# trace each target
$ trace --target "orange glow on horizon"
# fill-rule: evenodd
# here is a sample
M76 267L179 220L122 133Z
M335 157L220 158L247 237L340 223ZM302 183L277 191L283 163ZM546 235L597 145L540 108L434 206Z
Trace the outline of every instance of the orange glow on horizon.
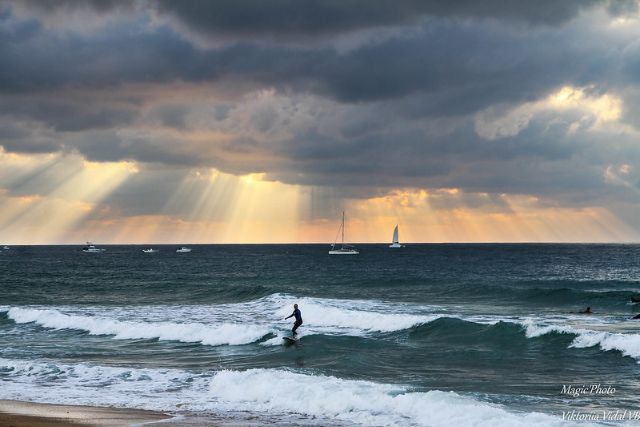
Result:
M605 209L534 208L535 199L530 197L503 196L509 208L495 211L495 206L473 208L461 206L445 209L432 206L429 198L460 196L448 189L443 191L433 191L429 197L424 189L414 192L403 190L385 197L345 201L347 216L346 239L354 243L390 242L393 227L399 223L401 241L405 243L434 242L594 242L630 241L637 237L630 228ZM336 212L335 217L311 220L300 217L301 201L308 202L305 195L298 188L282 192L285 185L221 175L211 179L211 189L220 184L220 177L233 180L235 196L225 201L230 204L220 212L219 219L208 218L220 198L212 197L216 190L206 192L206 198L214 203L200 200L191 217L185 218L164 214L111 218L92 218L93 206L80 203L64 204L59 201L49 201L46 208L57 210L74 209L89 215L65 233L63 237L44 241L14 240L7 243L80 243L87 239L102 243L332 243L339 225L340 212ZM35 235L39 234L36 221L20 225Z
M535 196L477 193L467 193L457 188L425 189L397 189L383 196L361 199L335 200L333 209L322 208L321 214L313 213L313 188L267 181L264 174L257 173L240 176L223 173L215 169L189 170L158 212L140 215L124 215L103 204L103 200L133 175L145 172L134 162L97 163L85 161L78 156L23 156L0 152L0 177L5 183L18 178L28 188L31 183L47 184L50 189L41 193L12 194L0 190L0 244L17 244L82 243L87 240L104 243L332 243L338 229L342 208L347 212L346 239L350 242L390 242L393 227L399 223L401 242L586 242L639 241L640 235L605 208L574 208L545 206ZM631 173L631 165L624 164L607 170L619 178Z

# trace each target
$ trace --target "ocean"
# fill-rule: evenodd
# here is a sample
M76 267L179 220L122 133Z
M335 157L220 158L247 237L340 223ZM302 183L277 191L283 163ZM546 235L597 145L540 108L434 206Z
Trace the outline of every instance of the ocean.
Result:
M221 423L263 425L434 426L471 425L503 426L618 424L615 413L626 425L640 422L640 320L631 319L640 309L630 298L640 295L640 245L516 244L420 244L392 250L383 245L359 245L360 256L328 256L328 245L192 245L192 253L176 254L177 245L156 245L160 253L142 254L142 246L105 246L106 253L83 253L80 246L16 246L0 252L0 399L139 408L165 411L184 418L215 419ZM298 344L286 345L282 337L289 335L293 320L285 320L296 302L304 317ZM579 314L589 305L594 314Z

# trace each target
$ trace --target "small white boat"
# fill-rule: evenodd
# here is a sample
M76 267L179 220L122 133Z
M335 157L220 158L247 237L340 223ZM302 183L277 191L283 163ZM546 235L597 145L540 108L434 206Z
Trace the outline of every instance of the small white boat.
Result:
M359 252L354 246L348 245L340 245L342 246L338 249L334 249L334 245L332 248L328 253L331 255L352 255L359 254Z
M192 249L187 247L182 247L178 249L177 248L176 253L188 253L192 251Z
M147 248L149 249L142 249L142 252L145 253L158 253L159 251L159 250L151 248Z
M331 255L352 255L359 254L359 252L354 246L350 245L344 243L345 225L345 216L343 210L342 217L342 222L339 230L338 231L339 235L341 231L342 238L340 248L336 249L337 239L336 235L336 239L332 245L332 249L328 253Z
M388 248L401 248L405 246L400 244L399 243L399 238L398 225L396 225L393 233L392 244L388 246L390 247Z
M88 253L100 253L106 251L106 249L100 248L98 248L90 242L87 242L87 244L82 250L83 252Z

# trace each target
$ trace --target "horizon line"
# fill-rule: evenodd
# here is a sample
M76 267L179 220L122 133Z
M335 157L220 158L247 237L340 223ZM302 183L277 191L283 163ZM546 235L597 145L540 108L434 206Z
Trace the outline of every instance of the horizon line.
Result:
M540 244L542 245L553 244L580 245L629 245L640 244L640 241L533 241L465 241L457 242L442 241L438 242L403 242L402 245L475 245L497 244L512 245ZM222 242L200 243L179 242L165 243L153 242L131 243L101 243L91 242L91 244L103 246L133 246L156 245L166 246L187 245L250 245L323 245L333 246L333 243L319 242ZM10 246L82 246L88 243L84 243L4 243L1 245ZM350 245L387 245L391 242L354 242Z

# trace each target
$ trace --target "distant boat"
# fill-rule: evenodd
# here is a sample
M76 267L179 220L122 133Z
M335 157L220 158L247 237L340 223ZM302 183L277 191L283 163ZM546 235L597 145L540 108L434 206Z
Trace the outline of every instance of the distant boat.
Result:
M82 250L83 252L88 253L100 253L106 251L106 249L100 248L98 248L90 242L87 242L87 244Z
M339 249L335 249L337 242L337 235L336 240L332 245L332 249L328 253L331 255L352 255L359 254L359 252L354 246L350 245L344 243L345 225L345 216L343 210L342 215L342 222L339 230L338 231L339 235L341 231L341 244Z
M388 248L401 248L405 246L400 244L399 243L399 232L398 225L396 225L394 229L392 241L392 244L388 246L390 247Z
M160 251L152 248L147 248L149 249L142 249L142 252L147 253L156 253Z
M192 249L187 247L182 247L178 249L177 248L176 253L188 253L192 251Z

